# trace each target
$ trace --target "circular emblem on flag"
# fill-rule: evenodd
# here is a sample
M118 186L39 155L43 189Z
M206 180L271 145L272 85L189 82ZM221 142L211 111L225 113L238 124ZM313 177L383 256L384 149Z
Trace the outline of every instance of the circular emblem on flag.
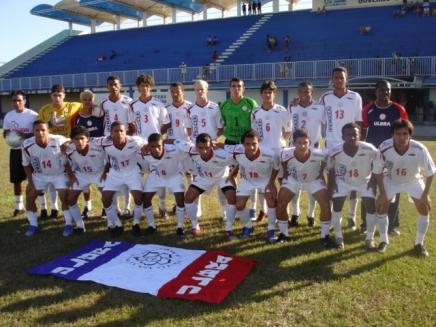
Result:
M87 126L92 126L92 121L88 120L87 122Z
M383 113L379 115L380 120L385 120L386 118L386 114Z
M247 106L243 105L245 106L242 106L241 110L242 108L242 111L246 112L248 110Z
M180 255L171 250L167 248L158 248L151 251L146 251L133 254L127 258L127 262L137 267L147 269L165 269L171 266L176 265L180 263Z

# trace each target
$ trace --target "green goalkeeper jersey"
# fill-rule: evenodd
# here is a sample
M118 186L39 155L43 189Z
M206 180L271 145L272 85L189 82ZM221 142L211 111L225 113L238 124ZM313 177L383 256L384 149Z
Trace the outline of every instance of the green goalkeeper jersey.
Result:
M252 99L244 96L238 104L233 103L231 99L224 101L221 105L220 110L221 114L224 124L224 135L227 140L240 143L242 135L247 131L251 129L251 115L252 111L257 105L256 101Z

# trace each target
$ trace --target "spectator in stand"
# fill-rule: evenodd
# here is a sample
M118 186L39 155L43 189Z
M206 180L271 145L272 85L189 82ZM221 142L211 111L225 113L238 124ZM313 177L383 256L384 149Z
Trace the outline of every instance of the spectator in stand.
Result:
M247 7L245 3L243 3L242 6L242 12L245 17L247 13Z
M107 58L105 54L100 54L97 58L97 62L101 62L105 60L107 59L105 58Z
M207 44L208 46L213 45L213 40L211 35L208 35L207 42Z
M248 4L248 12L250 16L252 13L252 7L250 1Z
M215 34L212 40L212 45L217 45L219 42L219 40Z
M114 59L117 55L116 51L112 49L111 52L111 54L109 58L110 60Z
M211 56L212 62L216 62L216 61L218 58L218 54L217 50L214 50L212 54L212 58Z
M428 0L424 0L424 2L422 4L422 15L425 16L430 16L430 4Z
M186 78L187 70L187 66L183 61L180 66L179 65L180 71L181 80L184 81Z
M289 35L286 35L284 38L284 45L285 51L288 51L289 49L290 39Z
M257 8L257 4L254 0L252 3L252 12L254 16L256 13Z
M258 14L261 14L262 12L262 5L260 0L258 0L257 5L257 10Z
M366 26L361 26L360 29L360 34L363 35L368 35L372 30L372 26L368 25L364 25Z

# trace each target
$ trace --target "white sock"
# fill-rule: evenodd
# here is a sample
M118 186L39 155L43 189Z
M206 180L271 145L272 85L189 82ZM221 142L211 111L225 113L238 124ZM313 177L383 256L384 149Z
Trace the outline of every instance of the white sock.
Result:
M221 212L223 217L226 217L227 212L226 211L227 205L227 201L223 192L219 189L217 189L218 196L220 205Z
M201 199L201 195L194 201L196 204L197 208L196 217L199 218L202 216L202 212Z
M321 221L321 238L323 238L329 235L330 228L331 224L331 220L327 220L329 221Z
M315 199L312 194L308 194L308 204L307 217L309 217L314 218L316 206L316 202Z
M115 226L115 222L118 217L117 206L112 203L109 207L104 207L107 218L107 225L109 228L113 228Z
M429 218L430 220L429 214L425 215L418 214L418 218L416 230L416 238L415 245L419 244L423 245L425 235L428 229L429 223Z
M300 216L301 212L300 204L301 192L301 191L296 194L295 195L292 200L293 215Z
M183 207L178 207L177 205L176 209L177 223L177 228L183 228L184 224L185 208Z
M86 202L85 200L85 205L88 210L91 211L92 209L92 202L91 200L87 200Z
M250 228L252 227L252 223L250 218L249 215L249 209L245 208L243 210L237 211L237 215L239 216L241 220L244 225L244 227Z
M356 213L358 202L358 198L354 198L356 199L350 199L349 202L349 210L348 217L354 221L356 221Z
M125 208L129 210L130 206L130 202L132 197L128 189L125 189L124 192Z
M50 199L52 206L52 210L59 210L59 208L57 202L57 192L53 185L49 184L48 191L50 198Z
M255 210L256 212L256 198L257 196L255 195L259 194L257 192L253 192L250 197L251 205L251 209Z
M280 232L284 235L288 237L289 236L288 227L288 221L277 220L277 221L279 228Z
M332 216L332 223L334 228L335 236L336 239L343 238L341 223L342 223L342 213L340 210L339 212L333 211Z
M377 218L375 214L372 214L366 213L366 227L367 233L366 240L372 240L374 239L374 235L377 223Z
M140 222L142 214L143 209L142 205L138 205L136 204L134 205L133 214L133 224L140 224Z
M16 210L22 210L24 209L23 200L23 195L17 195L16 194L15 199Z
M161 210L165 210L166 208L166 188L160 188L157 192L159 199L159 207Z
M70 206L69 211L72 217L76 224L76 227L80 228L84 228L84 223L82 218L81 215L80 209L77 203L74 205Z
M226 210L226 217L227 217L225 230L227 231L231 231L235 220L236 210L236 205L232 205L228 204Z
M38 226L38 220L37 222L38 215L37 217L37 212L30 211L26 211L27 218L29 222L30 225L34 226Z
M191 222L192 228L199 228L199 226L197 218L197 205L194 201L193 203L185 203L185 205L186 211Z
M260 205L260 210L264 212L265 214L267 211L267 207L264 194L262 193L258 193L258 201Z
M150 226L154 228L156 228L152 207L150 206L151 207L144 208L144 213L147 220L148 226Z
M276 208L268 208L268 225L267 230L275 230L276 222Z
M389 244L388 235L388 229L389 223L387 214L383 215L376 214L377 219L377 223L379 227L379 229L381 241L386 243Z
M47 209L45 195L43 194L44 195L39 195L38 198L40 205L41 210Z
M72 225L73 219L71 214L69 210L70 209L63 209L63 213L65 221L65 225Z
M117 212L120 212L121 211L120 206L120 199L122 195L119 192L118 195L114 196L113 201L113 202L116 206Z

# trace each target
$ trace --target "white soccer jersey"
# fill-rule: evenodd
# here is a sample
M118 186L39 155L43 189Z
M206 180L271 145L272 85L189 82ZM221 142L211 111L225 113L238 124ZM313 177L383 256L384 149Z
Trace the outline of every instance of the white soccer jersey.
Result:
M175 145L168 144L164 144L164 152L162 158L155 158L149 153L141 155L142 161L140 164L142 167L146 167L149 172L161 178L170 178L182 173L183 169L182 165L183 161L188 157L188 154L177 149Z
M152 97L148 102L144 102L139 99L136 100L131 103L131 107L135 118L135 124L137 129L136 134L145 140L147 143L148 138L151 134L156 133L161 134L161 127L166 124L170 123L169 116L164 104L156 98Z
M218 136L217 133L217 129L223 128L223 123L221 115L219 108L217 104L211 101L209 101L204 107L194 104L188 109L188 112L191 123L192 129L192 140L196 141L195 140L198 135L202 133L206 133L211 136L212 140L216 140Z
M351 185L356 185L367 184L371 176L374 160L376 160L379 151L371 144L360 141L359 143L357 152L352 157L346 154L343 150L343 144L337 146L329 153L328 162L328 169L334 169L335 173L336 179Z
M65 169L66 157L61 152L61 145L67 141L68 139L60 135L49 135L49 142L46 147L42 147L37 144L34 137L25 140L22 145L22 162L23 166L32 166L33 170L33 173L37 174L53 176L63 174Z
M312 102L308 107L303 107L300 105L292 106L291 104L289 107L289 111L291 115L292 127L293 132L299 129L305 129L309 132L312 146L319 143L322 137L322 125L325 124L325 111L324 106L316 102Z
M78 152L74 143L72 143L68 146L66 150L66 154L73 172L74 171L86 174L93 174L102 173L105 165L106 154L105 153L101 146L98 146L95 141L90 140L87 153L84 155Z
M130 103L132 102L132 98L122 95L119 101L114 102L107 98L101 102L101 109L104 114L104 134L109 136L111 124L115 121L121 121L125 126L127 131L128 123L134 123L135 119L132 111L130 107Z
M281 162L286 164L288 176L287 179L292 179L297 182L304 183L308 183L313 181L317 179L320 173L320 169L323 162L326 162L327 158L327 154L326 151L317 149L311 149L310 152L309 158L304 162L299 161L295 156L294 152L296 147L294 147L284 149L281 153Z
M278 150L285 146L287 141L283 139L283 133L287 132L291 132L291 118L289 112L282 105L275 104L273 108L266 110L261 107L254 109L252 113L252 119L251 124L252 128L258 132L260 136L260 142L265 146L270 147L275 150Z
M18 112L14 110L7 112L4 118L3 125L4 130L14 131L27 134L32 133L33 129L33 123L37 118L38 114L34 111L26 108L22 112ZM20 147L16 147L15 149L20 149Z
M109 137L104 137L100 139L101 146L107 155L110 166L110 171L120 175L128 175L134 173L139 173L140 169L138 165L138 160L139 158L138 153L143 145L144 145L144 141L140 137L136 136L127 136L127 142L121 150L115 147L112 141Z
M384 177L393 183L400 184L422 179L422 176L428 177L435 174L436 170L434 162L426 147L422 144L414 140L410 140L409 149L402 155L398 154L393 145L393 139L388 139L381 144L379 148L380 152L374 166L374 173L380 174L380 173L384 172Z
M168 131L168 139L177 139L184 140L188 141L190 138L187 132L187 128L192 128L191 122L189 118L188 110L192 105L190 101L185 101L181 106L177 107L173 104L170 104L166 106L170 119L171 127Z
M333 91L328 91L323 94L320 99L320 104L325 106L326 138L327 145L330 149L342 142L342 127L346 124L352 122L362 122L362 100L359 94L353 91L347 90L346 94L340 98L335 95Z
M263 146L259 150L259 154L257 158L253 160L248 159L245 153L244 145L235 145L232 150L231 147L226 147L227 151L231 150L235 159L239 165L240 172L241 178L246 180L256 187L263 188L268 183L273 169L278 171L280 167L279 159L278 158L273 151Z

